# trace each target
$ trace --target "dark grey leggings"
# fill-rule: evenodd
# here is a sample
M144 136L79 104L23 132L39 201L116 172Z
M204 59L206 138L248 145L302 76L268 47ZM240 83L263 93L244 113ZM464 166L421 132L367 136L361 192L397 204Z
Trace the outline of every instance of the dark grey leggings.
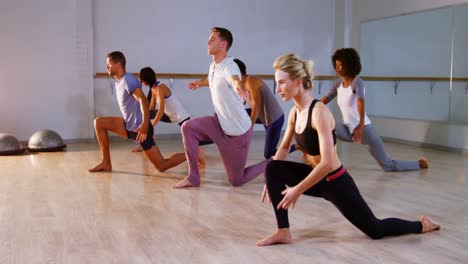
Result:
M338 210L355 226L371 238L375 239L379 239L386 236L392 236L422 232L422 225L420 221L409 221L396 218L387 218L381 220L375 217L373 213L364 200L361 195L351 176L345 171L341 176L328 182L325 178L318 183L303 193L306 195L323 198L333 203ZM311 166L305 164L288 161L273 160L268 163L265 170L266 183L275 213L277 221L278 228L289 228L288 214L287 210L276 210L277 206L283 198L282 191L286 189L286 185L291 187L296 185L302 181L312 170ZM329 175L334 174L332 171Z

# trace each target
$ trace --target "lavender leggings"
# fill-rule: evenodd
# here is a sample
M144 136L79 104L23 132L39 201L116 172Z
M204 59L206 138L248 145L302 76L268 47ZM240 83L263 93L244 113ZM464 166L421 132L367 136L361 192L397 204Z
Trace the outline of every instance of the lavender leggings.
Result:
M230 136L224 133L219 123L217 116L207 116L186 121L181 128L185 151L189 167L189 172L187 180L195 186L200 186L200 176L198 166L198 156L199 142L209 140L213 141L217 146L219 150L225 167L229 182L234 186L240 186L250 181L255 178L264 171L266 165L269 159L263 161L259 163L246 168L245 166L247 161L249 148L251 141L253 131L253 127L241 136Z

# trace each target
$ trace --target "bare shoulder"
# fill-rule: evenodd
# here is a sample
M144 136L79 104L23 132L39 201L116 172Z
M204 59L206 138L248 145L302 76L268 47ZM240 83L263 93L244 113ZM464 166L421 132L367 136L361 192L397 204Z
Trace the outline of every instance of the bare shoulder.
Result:
M288 117L288 123L294 123L295 121L296 108L297 107L293 106L290 111Z
M156 92L157 90L157 93L161 96L165 96L163 97L170 95L171 93L171 92L168 86L163 83L160 83L157 87Z
M162 90L169 89L169 88L166 84L162 83L158 83L160 84L157 86L158 91L160 88Z
M317 102L314 108L314 110L312 114L312 126L316 128L316 124L323 125L329 124L332 127L334 127L334 120L333 116L331 112L328 108L323 102L319 101L320 102Z
M263 85L263 81L257 77L255 76L248 75L246 81L246 83L256 88L260 88L260 90Z
M313 112L319 112L323 114L324 113L331 113L327 106L323 102L319 100L315 105L315 109L313 110L317 109L318 110Z

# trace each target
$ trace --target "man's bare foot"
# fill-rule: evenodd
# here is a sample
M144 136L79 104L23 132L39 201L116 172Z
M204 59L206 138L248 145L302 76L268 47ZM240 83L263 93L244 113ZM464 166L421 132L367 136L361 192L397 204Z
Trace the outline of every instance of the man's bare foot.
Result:
M287 244L292 243L292 237L289 228L280 228L274 233L267 237L262 240L259 241L255 244L258 246L266 246L276 244Z
M198 162L198 167L199 171L203 171L205 168L207 166L203 163Z
M186 178L181 181L173 185L172 186L173 189L181 188L194 187L198 187L196 186L191 183L190 183Z
M424 233L429 232L434 230L438 230L441 228L440 224L439 224L435 222L427 216L423 215L422 217L421 215L420 222L421 222L423 227L422 229L422 233Z
M198 162L198 166L199 170L201 170L205 169L206 165L206 160L204 150L201 148L199 148L199 152L198 153L199 157Z
M112 167L111 163L107 163L101 162L101 163L95 166L95 167L88 170L89 172L93 172L108 171L112 171Z
M143 151L141 147L142 146L138 146L134 148L130 151L133 152L142 152Z

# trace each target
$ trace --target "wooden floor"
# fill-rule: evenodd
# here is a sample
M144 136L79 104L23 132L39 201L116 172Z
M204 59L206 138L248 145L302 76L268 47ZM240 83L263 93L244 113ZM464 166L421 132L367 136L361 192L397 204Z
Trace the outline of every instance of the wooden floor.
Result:
M0 156L0 263L283 263L466 263L468 239L468 156L460 154L387 143L388 152L402 160L426 156L430 162L430 169L416 172L390 173L382 172L363 146L339 142L339 150L342 161L353 176L365 199L378 217L394 216L409 219L418 219L421 214L427 214L443 225L442 230L422 235L412 235L374 240L367 237L352 225L329 203L320 199L302 196L290 215L291 229L295 240L295 244L256 248L255 242L274 231L276 227L272 205L259 203L263 184L263 175L242 187L231 187L227 181L221 161L215 146L205 146L208 162L200 188L173 190L169 187L187 174L186 163L164 173L157 173L141 154L130 153L133 141L111 143L114 172L89 174L86 170L100 160L100 153L96 144L70 144L65 152L26 154L18 156ZM263 155L263 136L255 136L250 153L249 164L260 161ZM165 155L183 150L181 140L159 140L158 144ZM297 153L290 157L299 161L301 156Z

